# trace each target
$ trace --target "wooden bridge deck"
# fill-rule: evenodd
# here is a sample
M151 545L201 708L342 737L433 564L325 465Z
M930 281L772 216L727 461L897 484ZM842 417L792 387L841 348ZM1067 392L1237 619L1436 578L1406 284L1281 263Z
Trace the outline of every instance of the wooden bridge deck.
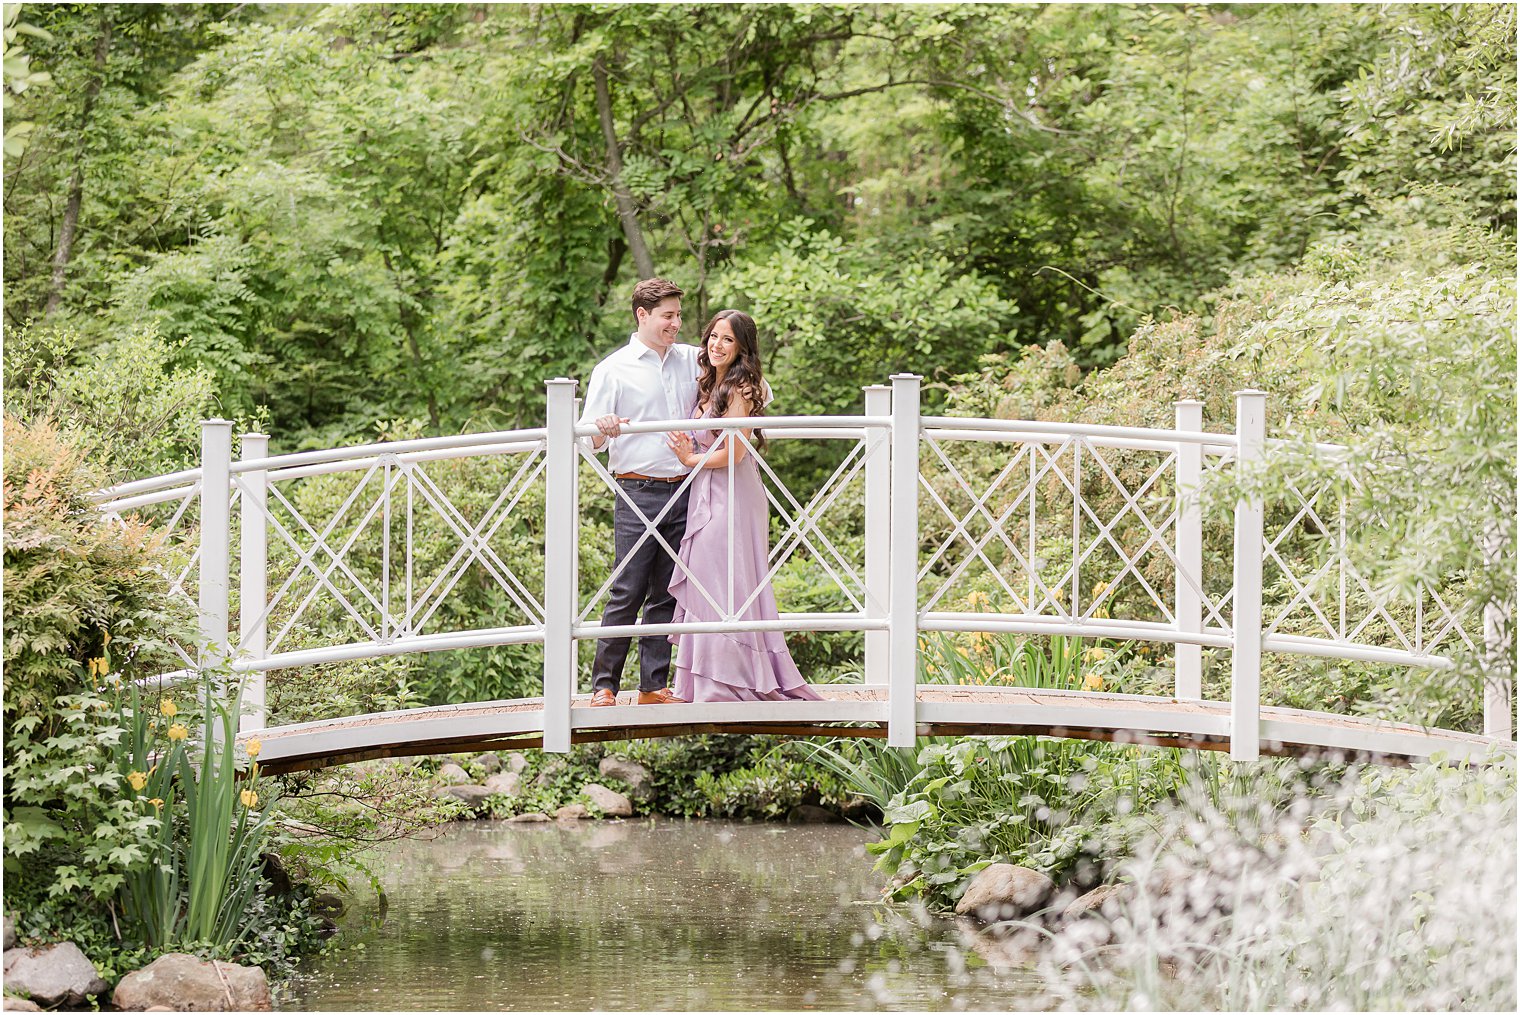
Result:
M1229 703L1097 693L1014 688L919 685L917 717L919 735L1038 735L1219 750L1230 749ZM541 746L541 697L385 712L269 728L242 735L261 739L260 765L269 773L307 770L378 758ZM709 703L638 706L626 691L615 707L590 709L588 696L576 697L570 713L574 743L715 733L743 733L801 736L886 737L887 689L876 685L814 685L824 701ZM1340 715L1264 706L1261 715L1262 753L1284 755L1341 753L1398 763L1440 752L1453 759L1482 757L1493 745L1483 736Z

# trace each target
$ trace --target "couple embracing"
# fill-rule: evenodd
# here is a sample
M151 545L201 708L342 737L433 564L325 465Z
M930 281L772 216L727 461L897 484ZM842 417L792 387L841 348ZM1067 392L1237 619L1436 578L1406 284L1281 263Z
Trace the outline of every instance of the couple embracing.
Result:
M708 600L746 606L740 620L777 619L777 605L768 579L768 504L754 455L736 433L715 452L722 431L636 434L622 432L623 423L674 419L759 417L771 398L762 376L755 321L740 310L721 310L706 324L697 347L679 342L682 290L668 280L652 278L635 285L631 300L636 327L627 344L598 363L591 376L581 420L598 428L591 446L609 451L609 466L620 492L614 497L615 575L601 625L665 624L723 620ZM803 680L780 631L687 634L639 639L639 704L717 701L819 699ZM593 706L614 706L632 638L599 639L593 666ZM679 548L680 568L653 534L645 538L647 518L668 546ZM739 430L758 450L764 437ZM673 646L675 650L674 688L669 687Z

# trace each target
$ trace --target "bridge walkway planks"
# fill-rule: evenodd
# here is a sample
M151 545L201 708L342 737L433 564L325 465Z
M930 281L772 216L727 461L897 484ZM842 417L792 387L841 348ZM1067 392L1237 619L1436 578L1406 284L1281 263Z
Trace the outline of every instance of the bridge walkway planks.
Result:
M1036 735L1229 751L1230 703L1101 693L1018 688L919 685L916 725L919 735ZM379 758L540 747L542 730L541 697L394 711L267 728L240 736L261 739L260 767L269 774L315 769ZM572 708L572 740L579 743L711 733L742 733L799 736L886 737L887 688L879 685L813 685L826 700L635 706L632 692L624 692L616 707L591 709L588 696L576 696ZM1451 759L1483 757L1492 747L1484 736L1348 716L1263 706L1261 718L1262 753L1278 755L1338 754L1399 763L1441 752Z

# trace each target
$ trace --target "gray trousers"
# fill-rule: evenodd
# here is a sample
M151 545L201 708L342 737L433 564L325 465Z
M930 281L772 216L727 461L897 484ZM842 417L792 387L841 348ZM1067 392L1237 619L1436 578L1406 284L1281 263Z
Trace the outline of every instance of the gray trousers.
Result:
M669 623L676 605L669 588L675 561L651 535L635 551L634 547L646 530L643 520L618 496L614 505L615 569L628 562L612 584L602 619L603 626L622 626L637 623L642 609L642 624ZM673 550L678 550L686 529L687 495L685 491L671 504L682 484L637 480L616 480L617 484L651 522L670 504L669 510L656 528ZM639 690L655 691L668 686L672 646L665 635L639 638ZM593 664L593 689L618 691L632 638L599 638Z

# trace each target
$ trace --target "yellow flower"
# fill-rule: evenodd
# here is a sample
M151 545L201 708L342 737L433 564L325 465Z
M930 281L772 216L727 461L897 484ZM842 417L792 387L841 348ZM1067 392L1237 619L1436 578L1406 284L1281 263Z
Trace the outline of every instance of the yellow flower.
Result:
M1101 691L1103 688L1103 680L1097 673L1089 673L1083 678L1082 689L1085 691Z
M250 809L256 807L259 801L259 797L255 791L251 789L243 789L240 794L240 799L244 806Z
M148 799L148 802L156 808L161 808L164 802L163 798L155 798Z
M173 723L169 728L167 732L169 739L175 741L187 738L189 731L185 725L177 723Z
M251 738L246 745L246 751L247 755L250 759L257 758L261 750L261 741L257 738Z
M978 590L973 590L967 597L967 605L973 609L979 610L990 604L990 599L985 593Z
M133 770L126 777L128 783L135 792L139 792L145 787L147 780L147 774L140 771Z
M1106 656L1105 650L1100 647L1094 647L1089 649L1084 653L1084 657L1090 661L1095 662L1101 662Z
M968 649L964 646L958 645L955 650L964 658L969 658L969 654Z
M108 646L112 640L112 636L110 635L109 631L103 631L103 644Z
M177 706L171 699L164 699L160 705L160 711L163 716L171 718L177 716Z

